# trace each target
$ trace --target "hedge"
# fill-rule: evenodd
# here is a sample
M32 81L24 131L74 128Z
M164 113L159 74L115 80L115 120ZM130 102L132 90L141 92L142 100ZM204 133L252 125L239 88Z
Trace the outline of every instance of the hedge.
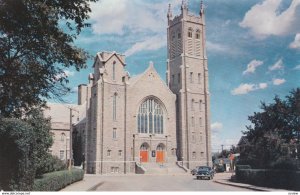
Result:
M41 179L36 179L34 180L33 191L57 191L77 181L79 181L83 179L84 175L84 171L81 169L73 169L70 171L68 170L60 171L49 173L44 174Z
M267 169L241 169L236 171L236 178L238 182L241 182L250 184L264 187L279 188L299 191L300 189L300 171L275 170Z

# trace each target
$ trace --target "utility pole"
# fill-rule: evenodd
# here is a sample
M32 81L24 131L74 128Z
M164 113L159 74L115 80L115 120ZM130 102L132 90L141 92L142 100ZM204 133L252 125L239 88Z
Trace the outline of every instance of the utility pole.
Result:
M70 112L70 133L69 138L70 136L69 142L70 140L70 144L69 153L70 151L69 160L69 172L71 169L73 156L72 153L73 153L72 150L72 116L73 118L72 112L72 108L69 108Z
M70 146L69 153L70 151L69 162L69 166L68 164L69 168L69 172L71 170L73 157L73 152L72 145L73 137L72 139L73 130L72 119L73 115L72 112L73 110L77 112L78 114L79 112L79 111L74 109L71 107L69 107L70 113L70 134L69 138L70 136L69 142L70 140Z

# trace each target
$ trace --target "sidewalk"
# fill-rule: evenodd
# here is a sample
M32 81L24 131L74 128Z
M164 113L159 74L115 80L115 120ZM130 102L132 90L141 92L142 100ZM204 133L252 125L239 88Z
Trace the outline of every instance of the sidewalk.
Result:
M231 177L234 173L229 172L225 172L223 173L216 173L214 179L212 180L216 183L237 187L248 189L256 191L264 191L281 192L288 192L288 190L282 189L278 189L263 187L255 186L250 184L240 183L232 181L230 181Z
M98 175L90 174L85 174L84 177L84 179L75 183L72 184L60 190L61 191L92 191L96 189L98 187L103 184L103 178L100 178L96 176Z

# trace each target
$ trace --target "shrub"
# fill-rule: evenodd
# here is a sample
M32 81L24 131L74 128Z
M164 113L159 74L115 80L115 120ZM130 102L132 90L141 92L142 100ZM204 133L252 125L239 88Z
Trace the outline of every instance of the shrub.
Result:
M48 154L46 159L44 163L43 162L44 166L40 168L38 173L36 175L37 179L38 178L42 177L43 174L58 171L65 170L67 168L66 163L61 160L57 157L50 154Z
M236 177L237 181L251 184L259 186L269 187L276 188L280 188L299 191L300 189L299 182L300 184L300 171L291 171L281 170L261 169L240 169L236 171Z
M281 158L279 159L273 163L271 163L271 167L272 169L283 170L298 170L297 165L294 159L285 158Z
M84 175L84 171L80 169L72 169L71 171L67 170L54 172L50 173L47 173L42 176L42 178L36 179L34 182L33 189L31 190L36 191L57 191L65 187L70 184L83 179Z

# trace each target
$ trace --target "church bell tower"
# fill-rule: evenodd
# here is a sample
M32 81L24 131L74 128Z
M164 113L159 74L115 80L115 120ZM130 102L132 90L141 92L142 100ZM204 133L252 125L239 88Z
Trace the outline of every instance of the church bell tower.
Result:
M187 2L183 1L181 7L181 14L173 18L170 4L167 16L168 20L167 39L168 43L167 78L167 83L171 91L176 94L177 140L177 155L178 161L183 161L183 165L190 169L200 165L204 165L211 166L211 142L210 119L210 101L208 87L208 75L207 58L205 44L205 14L203 4L201 1L199 15L191 15L189 12Z

